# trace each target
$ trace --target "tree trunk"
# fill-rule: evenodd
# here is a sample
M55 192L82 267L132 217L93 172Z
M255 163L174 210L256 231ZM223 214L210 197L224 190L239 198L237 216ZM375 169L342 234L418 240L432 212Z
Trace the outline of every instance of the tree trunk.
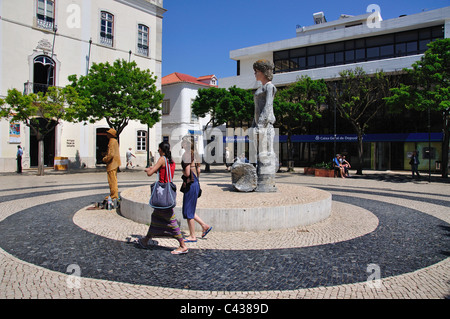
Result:
M38 142L38 176L44 176L44 141L43 139L39 139Z
M356 174L358 175L362 175L363 163L363 137L361 132L358 132L358 155L359 163L358 165Z
M292 155L293 147L291 139L292 139L292 134L291 130L288 130L287 142L288 152L288 161L287 166L288 172L293 172L294 170L294 163L293 165L294 160Z

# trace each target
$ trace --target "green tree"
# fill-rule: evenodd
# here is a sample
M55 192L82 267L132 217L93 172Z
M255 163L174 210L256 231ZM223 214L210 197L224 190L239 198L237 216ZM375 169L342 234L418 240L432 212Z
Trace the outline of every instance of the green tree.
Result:
M210 87L212 88L199 89L196 99L193 102L191 107L194 114L199 117L206 117L209 113L210 119L206 126L210 125L213 127L223 124L221 117L216 115L216 109L222 98L228 93L226 89L222 88Z
M228 94L226 94L220 102L217 109L219 117L223 119L228 119L228 122L238 124L236 123L248 122L252 121L254 114L254 98L253 94L251 90L242 89L235 86L231 86L233 87L228 88Z
M106 118L108 125L116 130L118 136L128 124L130 120L136 120L151 127L160 120L160 116L161 104L163 100L163 95L157 88L155 84L157 78L148 70L140 70L135 62L127 62L124 60L116 60L113 64L105 63L93 64L87 75L79 78L75 75L69 76L69 80L80 95L88 100L87 104L78 106L73 113L73 119L77 121L89 121L92 123Z
M293 171L292 162L292 143L291 138L294 131L303 129L308 122L312 122L314 118L320 118L319 106L325 102L327 94L327 86L323 80L313 80L309 77L305 76L300 78L294 83L283 89L278 91L274 100L274 112L276 119L276 125L284 129L287 135L288 159L288 169Z
M248 122L253 118L254 108L253 95L251 91L239 88L233 86L228 89L212 87L198 90L198 94L192 105L192 111L196 116L203 117L209 114L211 118L204 128L204 132L208 130L211 125L212 128L228 123L234 125L237 123ZM209 162L206 165L206 172L210 169Z
M71 87L62 88L56 87L49 87L46 93L40 92L36 94L23 94L16 89L8 90L8 93L4 101L0 101L0 104L4 104L0 112L0 117L4 118L8 118L12 121L25 123L29 127L36 137L38 142L38 175L44 175L44 137L53 131L62 120L73 121L73 112L74 108L80 107L86 102L79 98L76 91Z
M205 128L210 125L213 127L228 123L232 123L242 121L249 121L253 118L254 108L253 95L250 90L246 90L233 86L228 89L211 87L206 89L199 89L197 98L194 101L192 105L192 111L196 116L205 117L208 113L210 116L210 121L206 124Z
M368 75L363 69L358 67L353 70L345 70L340 73L340 79L334 82L328 82L331 102L335 103L340 116L349 121L358 137L358 156L359 162L357 168L357 174L361 176L363 165L363 137L368 127L370 122L376 114L385 104L383 99L389 95L389 89L393 86L392 82L396 77L386 76L381 70L372 75Z
M448 160L450 125L450 91L449 87L450 83L450 38L433 41L428 44L428 49L421 58L421 59L413 64L411 69L404 69L404 71L409 77L410 83L403 83L397 88L392 88L392 96L386 98L387 104L396 107L404 107L421 111L430 111L442 113L443 119L443 130L444 134L442 154L442 178L448 178Z

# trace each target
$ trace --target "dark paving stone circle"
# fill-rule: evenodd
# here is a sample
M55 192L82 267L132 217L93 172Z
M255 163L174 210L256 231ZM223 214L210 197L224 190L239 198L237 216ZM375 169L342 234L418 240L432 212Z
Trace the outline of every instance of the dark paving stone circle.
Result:
M367 268L369 264L379 265L382 278L407 273L438 263L450 255L450 225L442 220L413 209L376 200L370 200L351 196L333 195L333 200L359 206L375 214L379 220L379 226L371 233L347 241L310 247L263 250L239 250L191 249L188 255L172 256L169 248L160 247L150 250L142 250L131 244L106 238L87 232L73 223L72 218L77 211L102 197L98 195L93 195L57 201L31 207L11 215L0 223L0 247L12 255L24 261L52 270L65 273L70 264L79 264L82 277L161 287L213 291L244 291L289 290L365 282L372 273ZM11 200L14 196L0 198L0 202ZM435 200L437 205L444 205L447 201Z

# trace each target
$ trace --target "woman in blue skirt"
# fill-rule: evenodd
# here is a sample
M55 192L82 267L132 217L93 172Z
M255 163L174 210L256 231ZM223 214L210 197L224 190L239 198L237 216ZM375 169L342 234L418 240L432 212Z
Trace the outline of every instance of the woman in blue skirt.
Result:
M195 213L196 209L197 201L200 191L199 177L200 173L200 166L201 164L194 150L194 144L193 137L183 137L182 146L185 151L182 158L183 182L182 191L184 194L182 211L184 219L187 219L188 226L190 234L184 241L187 242L197 242L195 231L195 222L199 223L202 228L202 239L213 229L207 224Z

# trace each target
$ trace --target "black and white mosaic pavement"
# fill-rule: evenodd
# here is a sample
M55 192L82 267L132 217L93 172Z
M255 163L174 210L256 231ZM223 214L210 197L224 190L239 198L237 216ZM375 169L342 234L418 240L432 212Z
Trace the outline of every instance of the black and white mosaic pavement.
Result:
M348 189L324 185L317 186L332 193L334 201L343 202L363 208L373 213L379 219L379 225L374 231L363 236L342 242L307 247L263 250L191 249L188 255L172 256L169 248L159 247L149 250L138 249L134 244L110 239L87 232L74 224L72 218L77 211L102 198L99 194L58 200L36 205L13 214L0 222L0 247L10 254L22 260L57 272L66 273L68 265L77 264L82 270L82 276L112 281L161 287L215 291L247 291L288 290L364 282L369 276L368 265L375 264L379 266L383 278L407 273L430 266L448 258L450 251L450 225L444 221L416 209L379 200L365 198L358 195L375 195L424 202L448 210L450 198L444 196L427 198L426 193L396 192L389 194L368 188ZM13 189L21 193L0 196L0 203L20 200L33 201L33 197L66 192L97 190L100 184L84 183L72 188L49 189L45 186Z

